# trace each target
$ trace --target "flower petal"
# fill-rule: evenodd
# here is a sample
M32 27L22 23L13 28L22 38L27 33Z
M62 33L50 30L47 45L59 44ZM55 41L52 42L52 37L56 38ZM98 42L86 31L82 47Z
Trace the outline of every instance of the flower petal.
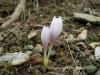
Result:
M50 41L52 42L56 40L60 34L62 30L63 24L62 18L59 16L58 17L54 16L52 22L51 21L50 32Z
M44 49L47 49L49 41L49 39L50 29L48 27L44 26L41 33L41 39Z

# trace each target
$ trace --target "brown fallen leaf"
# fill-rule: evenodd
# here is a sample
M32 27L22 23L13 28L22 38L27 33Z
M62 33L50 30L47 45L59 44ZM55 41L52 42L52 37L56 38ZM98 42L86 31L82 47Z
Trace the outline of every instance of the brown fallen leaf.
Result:
M33 55L32 54L31 59L33 65L40 64L42 63L43 59L41 56L37 55Z

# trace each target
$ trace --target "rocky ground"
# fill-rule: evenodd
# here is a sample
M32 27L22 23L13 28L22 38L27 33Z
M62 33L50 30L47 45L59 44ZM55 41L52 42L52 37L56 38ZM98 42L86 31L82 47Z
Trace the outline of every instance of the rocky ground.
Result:
M26 7L20 17L19 20L14 23L13 22L10 28L3 31L0 31L0 56L4 55L7 53L21 52L25 53L26 51L30 51L32 52L30 56L28 61L23 63L19 65L11 65L11 63L7 62L0 64L0 75L99 75L100 73L100 54L97 59L96 56L95 52L96 48L100 49L100 20L99 18L99 22L94 21L92 22L85 19L76 19L73 13L76 12L87 14L98 17L100 17L100 0L74 0L58 0L60 1L54 0L48 0L50 1L42 0L44 1L38 0L30 0L26 2ZM64 23L63 31L54 45L52 54L50 58L50 64L48 68L49 69L45 69L42 63L43 59L43 49L41 41L41 35L40 37L41 31L43 26L50 26L50 23L54 15L58 15L62 16ZM6 0L2 0L4 1L0 1L0 24L3 24L7 18L14 10L18 2L13 0L6 2ZM76 40L74 39L77 38L80 37L80 39ZM85 35L86 37L82 39L81 37L84 37ZM84 31L88 31L86 32L84 34Z

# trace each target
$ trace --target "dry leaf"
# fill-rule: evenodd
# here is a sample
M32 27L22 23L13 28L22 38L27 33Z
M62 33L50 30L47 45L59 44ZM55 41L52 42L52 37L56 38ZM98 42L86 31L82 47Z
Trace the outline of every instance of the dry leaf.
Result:
M33 65L37 64L41 64L43 60L43 58L39 55L32 55L31 57L32 63Z
M38 31L33 31L33 30L29 33L28 38L29 39L30 39L36 36L37 32Z
M83 40L87 39L87 29L84 30L78 35L77 40Z
M100 45L100 42L92 42L89 44L90 48L91 46L94 50L96 46L99 45Z

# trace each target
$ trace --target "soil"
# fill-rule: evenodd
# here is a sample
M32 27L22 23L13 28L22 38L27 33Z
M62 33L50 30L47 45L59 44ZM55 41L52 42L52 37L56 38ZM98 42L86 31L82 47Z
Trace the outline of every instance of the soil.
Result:
M100 24L94 24L84 21L78 21L74 20L73 16L73 12L77 12L90 14L95 15L100 17L100 1L98 0L54 0L47 0L49 1L43 0L44 1L38 0L30 0L26 2L26 7L18 21L12 24L10 28L4 31L1 31L0 34L0 47L4 48L3 49L3 53L1 55L7 52L17 52L21 51L24 52L29 50L32 51L32 55L39 55L42 57L37 57L39 60L35 60L34 58L34 61L31 59L27 62L21 65L17 66L12 66L8 64L4 64L6 65L0 67L0 75L79 75L95 75L95 74L100 68L100 61L96 60L94 56L94 49L93 49L88 45L92 42L100 42ZM62 16L64 23L63 31L57 40L53 48L54 53L55 52L50 58L50 64L48 68L46 70L41 62L43 55L43 51L41 52L36 52L35 49L37 44L38 44L42 45L41 40L41 35L40 37L41 31L43 26L50 26L50 23L54 15L58 15ZM66 34L72 34L76 37L80 32L77 32L81 29L87 29L88 31L88 37L86 40L70 42L66 42L67 36ZM2 10L4 11L0 11L0 18L2 18L4 20L14 11L14 7L16 7L17 1L14 5L14 0L10 0L12 1L12 5L10 2L9 8L12 8L12 10L10 9L5 9L3 8L6 4L1 1L0 2L0 8L4 9ZM29 39L28 38L29 33L33 30L37 32L35 36L33 38ZM86 67L89 66L96 67L96 71L94 68L87 70ZM82 69L78 71L74 69L77 67L75 66L81 67ZM76 45L81 42L87 47L85 47L82 45ZM30 50L29 46L33 46L32 47ZM0 21L0 24L2 24L2 21ZM3 0L3 2L5 1L6 3L6 0Z

